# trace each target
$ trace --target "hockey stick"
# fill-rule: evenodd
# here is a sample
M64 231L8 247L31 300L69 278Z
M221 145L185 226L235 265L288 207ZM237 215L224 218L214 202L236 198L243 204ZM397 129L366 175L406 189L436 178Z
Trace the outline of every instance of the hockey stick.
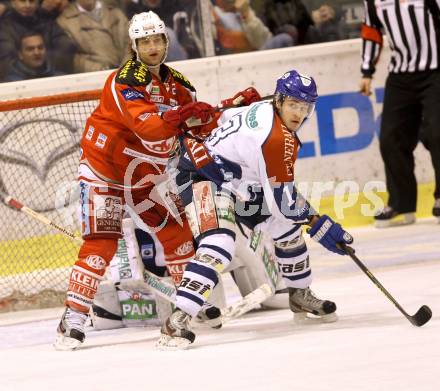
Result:
M222 320L227 321L237 317L251 310L264 301L271 295L271 288L266 284L264 284L232 305L222 310ZM83 243L83 239L77 236L73 233L56 224L45 216L24 205L11 197L6 195L0 191L0 197L5 204L15 210L22 212L48 226L52 227L65 235L80 245ZM144 274L145 284L157 294L170 302L175 304L176 292L175 286L163 281L153 273L144 269Z
M421 327L430 320L432 316L432 312L430 308L426 305L424 305L412 316L408 314L394 298L377 279L370 271L359 259L355 254L355 250L351 247L341 242L338 246L351 258L368 277L396 307L414 326Z
M232 108L236 108L241 107L243 106L239 103L235 105L229 105L225 107L222 103L220 103L215 107L215 111L218 112L219 112ZM272 95L269 95L261 97L260 101L272 100L274 97L273 93Z

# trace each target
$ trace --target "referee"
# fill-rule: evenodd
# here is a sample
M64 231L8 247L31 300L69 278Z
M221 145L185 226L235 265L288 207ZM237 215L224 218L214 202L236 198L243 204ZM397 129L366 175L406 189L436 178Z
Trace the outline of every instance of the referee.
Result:
M380 151L385 167L386 182L389 194L388 205L375 216L377 228L398 224L409 224L414 223L417 198L417 184L414 172L414 157L413 152L420 139L430 152L435 173L435 185L433 215L440 219L440 68L439 64L440 42L440 0L365 0L365 22L362 27L362 58L360 92L365 95L371 95L371 82L382 47L382 32L386 33L391 50L391 60L388 68L389 74L386 81L380 137Z

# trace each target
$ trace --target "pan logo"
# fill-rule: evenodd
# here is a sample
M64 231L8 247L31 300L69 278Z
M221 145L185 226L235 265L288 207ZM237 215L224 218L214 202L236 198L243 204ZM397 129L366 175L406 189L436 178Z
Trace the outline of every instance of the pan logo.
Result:
M51 211L55 209L55 196L58 186L67 180L75 179L79 155L79 140L82 132L69 123L55 119L39 119L30 121L22 121L6 127L0 128L0 191L21 200L31 208L39 212Z

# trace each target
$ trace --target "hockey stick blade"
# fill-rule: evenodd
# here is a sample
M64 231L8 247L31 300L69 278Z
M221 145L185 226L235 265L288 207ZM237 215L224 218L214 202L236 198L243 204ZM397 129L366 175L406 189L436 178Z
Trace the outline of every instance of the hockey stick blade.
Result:
M230 306L223 309L222 312L222 323L225 323L242 315L252 310L271 296L273 292L268 284L263 284L258 288L247 295L240 300Z
M397 301L371 272L360 260L355 254L355 250L349 246L344 243L339 243L338 245L359 267L367 276L379 289L395 306L408 320L411 324L415 326L420 327L427 323L431 319L432 315L432 311L428 306L424 305L412 316L407 313L403 308Z
M432 312L430 308L426 305L424 305L412 316L408 316L409 321L414 325L418 327L420 327L427 323L432 317Z

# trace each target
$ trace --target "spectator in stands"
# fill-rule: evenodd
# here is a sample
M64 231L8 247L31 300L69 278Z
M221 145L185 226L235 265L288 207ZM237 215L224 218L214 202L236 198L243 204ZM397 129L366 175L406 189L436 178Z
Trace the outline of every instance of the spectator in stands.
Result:
M55 19L66 9L70 1L66 0L42 0L40 6L42 13L44 13L49 17Z
M214 22L217 47L218 54L236 53L264 49L270 49L295 45L295 38L284 32L280 34L273 35L251 7L249 0L215 0L212 13Z
M319 7L311 12L311 16L314 24L308 29L306 37L306 43L327 42L339 40L348 38L345 30L345 28L341 10L334 8L328 4L323 4Z
M299 44L328 41L340 39L344 38L343 30L341 26L342 22L341 13L336 13L335 9L328 4L323 4L317 9L313 10L310 14L304 3L300 0L253 0L252 4L256 7L257 13L266 24L273 34L288 33Z
M77 0L69 5L57 19L60 26L70 35L77 45L77 52L74 58L74 72L86 72L117 68L130 57L127 51L128 43L128 21L126 17L120 9L115 7L105 5L99 0Z
M7 9L7 2L5 1L0 1L0 20L1 18L6 11Z
M126 15L130 20L134 14L151 11L155 12L165 23L169 40L169 45L167 57L167 62L174 61L184 60L190 57L190 53L192 57L199 57L184 48L178 38L174 29L174 16L180 12L186 12L189 5L187 1L167 0L143 0L137 1L129 0L126 4ZM195 4L194 0L191 0L190 3ZM193 49L192 45L189 49Z
M17 49L20 45L20 39L27 31L37 31L41 33L44 39L48 56L52 64L57 68L67 73L71 72L72 64L72 57L75 52L75 45L60 27L54 21L42 14L39 8L38 0L11 0L10 4L11 6L2 17L0 25L0 78L3 78L6 71L11 63L17 59Z
M15 81L54 76L63 74L62 72L56 71L51 64L48 58L43 36L38 32L27 32L21 37L20 44L18 48L18 59L12 63L4 81Z

